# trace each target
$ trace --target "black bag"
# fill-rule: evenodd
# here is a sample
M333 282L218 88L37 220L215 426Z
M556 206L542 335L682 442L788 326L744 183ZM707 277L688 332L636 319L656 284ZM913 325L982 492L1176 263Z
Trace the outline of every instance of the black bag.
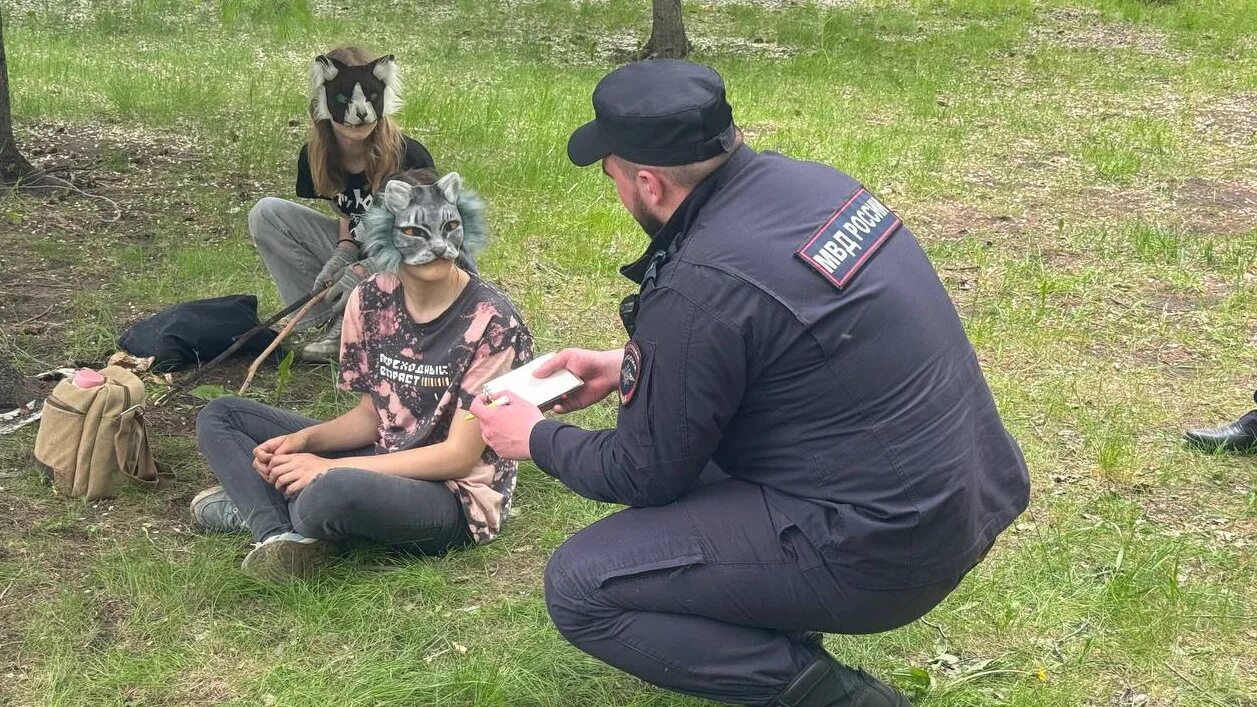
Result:
M155 358L152 371L163 372L174 371L208 362L230 347L238 337L259 324L256 296L251 295L232 295L177 304L131 326L123 333L118 342L121 348L135 356ZM239 350L239 354L258 355L277 337L276 331L268 329L256 334ZM272 359L279 360L281 353L277 348Z

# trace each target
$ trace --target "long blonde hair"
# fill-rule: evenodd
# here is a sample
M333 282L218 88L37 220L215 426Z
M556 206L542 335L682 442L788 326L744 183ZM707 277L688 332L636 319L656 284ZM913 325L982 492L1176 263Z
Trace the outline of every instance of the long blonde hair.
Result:
M309 109L311 120L308 141L308 154L311 173L316 191L321 196L332 197L346 189L345 173L331 120L314 120L315 102L312 98ZM388 176L399 170L404 147L401 133L389 116L378 116L377 126L368 138L365 172L372 191L376 193ZM367 64L379 58L362 49L352 46L342 46L327 52L325 56L335 59L345 64L357 66Z

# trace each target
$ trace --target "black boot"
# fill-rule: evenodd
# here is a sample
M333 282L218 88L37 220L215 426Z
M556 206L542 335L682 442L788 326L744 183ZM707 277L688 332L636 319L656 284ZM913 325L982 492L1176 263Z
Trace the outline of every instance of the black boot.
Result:
M842 665L827 654L823 654L815 660L784 690L771 702L771 707L912 707L907 698L897 691L861 670Z
M1189 429L1184 436L1188 445L1209 452L1221 451L1242 453L1257 452L1257 409L1246 414L1234 423L1212 428ZM1257 392L1253 396L1257 402Z

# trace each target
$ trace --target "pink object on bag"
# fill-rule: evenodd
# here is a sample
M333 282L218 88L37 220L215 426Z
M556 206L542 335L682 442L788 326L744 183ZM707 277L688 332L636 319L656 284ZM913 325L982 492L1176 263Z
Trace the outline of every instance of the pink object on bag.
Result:
M105 379L98 371L88 368L81 368L75 372L72 381L75 386L80 388L87 389L97 387L104 384Z

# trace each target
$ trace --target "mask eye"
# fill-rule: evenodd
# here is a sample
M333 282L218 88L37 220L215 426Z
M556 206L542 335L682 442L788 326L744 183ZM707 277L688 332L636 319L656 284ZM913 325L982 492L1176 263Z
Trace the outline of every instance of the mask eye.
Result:
M456 219L448 221L444 224L444 229L447 233L457 229L461 226L461 222Z
M341 104L346 104L348 101L348 97L344 94L338 94L334 97L336 101Z

